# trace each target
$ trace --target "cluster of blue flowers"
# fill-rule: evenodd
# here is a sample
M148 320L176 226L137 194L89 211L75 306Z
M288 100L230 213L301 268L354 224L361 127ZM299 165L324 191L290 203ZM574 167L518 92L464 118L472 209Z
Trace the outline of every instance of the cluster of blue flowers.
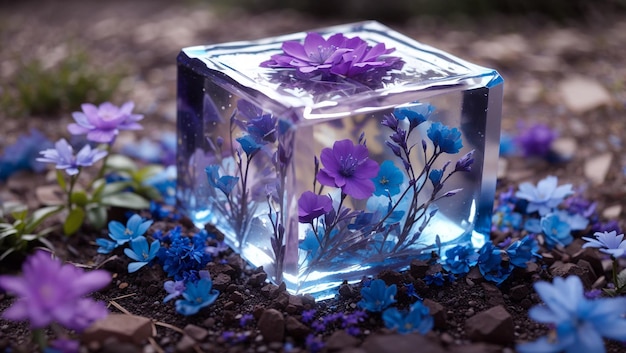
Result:
M109 226L109 239L103 238L96 239L98 253L107 254L122 245L129 244L129 247L124 249L124 253L134 261L129 263L127 272L132 273L149 264L158 263L172 280L166 281L163 287L168 294L164 299L164 303L180 296L184 298L176 301L175 306L178 313L185 315L195 314L202 308L211 304L217 299L219 292L212 288L212 282L208 271L204 270L208 262L212 260L212 255L216 255L227 248L223 243L216 246L208 246L207 241L210 235L207 231L201 230L190 237L182 235L182 228L178 226L164 234L159 230L151 234L154 239L150 244L144 235L153 222L152 220L145 220L137 214L130 217L125 225L116 221L110 221Z
M511 190L500 195L499 203L495 210L492 222L494 229L502 232L519 231L523 230L541 237L548 248L552 248L556 246L568 246L573 240L572 232L583 230L589 225L590 221L595 219L595 205L575 195L571 184L558 185L558 178L554 176L548 176L536 185L526 182L519 185L519 190L515 193Z

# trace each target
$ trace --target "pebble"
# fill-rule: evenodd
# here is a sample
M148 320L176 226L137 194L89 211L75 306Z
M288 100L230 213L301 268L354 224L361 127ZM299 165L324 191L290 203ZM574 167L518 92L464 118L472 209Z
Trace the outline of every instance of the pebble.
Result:
M97 321L82 333L81 340L86 343L94 341L102 342L107 339L114 338L121 342L129 342L138 344L152 336L152 321L148 318L134 315L116 314L109 314L106 318Z
M284 339L285 331L285 319L282 313L275 309L266 309L263 313L258 321L257 326L261 334L266 342L279 342Z
M433 317L434 321L434 326L439 329L445 329L447 326L447 315L446 313L447 311L445 307L439 303L428 298L424 298L423 304L429 309L429 314Z
M444 353L445 349L439 345L439 343L432 340L425 336L417 334L404 335L396 334L384 335L374 334L367 337L362 344L361 347L366 353L414 353L419 350L419 352L438 353Z
M603 218L610 219L618 219L620 216L622 212L622 206L620 205L613 205L604 209L602 213Z
M584 173L585 177L591 181L594 185L598 185L602 184L605 180L612 162L613 157L612 153L609 152L598 155L596 155L585 161L584 166Z
M607 89L595 80L590 78L578 76L566 79L558 85L558 91L563 102L569 110L577 114L582 114L603 106L607 106L612 104L612 99Z
M208 335L208 331L205 329L201 327L191 324L189 324L184 327L183 332L184 330L185 334L197 341L201 341L205 339Z
M356 347L359 342L358 339L350 335L344 330L340 330L335 332L330 336L326 342L325 347L330 351L337 351L348 348Z
M511 316L502 305L498 305L475 315L466 320L465 326L468 337L473 340L494 343L508 344L514 340L514 329L513 320Z
M301 322L293 316L288 316L285 322L285 329L287 333L291 336L298 339L304 339L310 332L310 328Z

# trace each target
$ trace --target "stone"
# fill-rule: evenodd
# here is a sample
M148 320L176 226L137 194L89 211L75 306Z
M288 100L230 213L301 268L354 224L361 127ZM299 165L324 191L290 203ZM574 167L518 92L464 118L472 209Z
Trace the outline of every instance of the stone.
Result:
M582 114L603 106L607 106L612 104L612 99L607 89L595 80L590 78L577 76L569 78L561 82L558 86L558 91L563 102L569 110L577 114Z
M330 352L338 351L349 348L355 347L359 344L359 340L353 336L349 334L344 330L338 330L333 333L327 340L325 344L326 349Z
M571 160L577 152L578 150L576 139L572 138L559 138L552 142L551 149L561 160L566 161Z
M196 341L192 338L187 335L183 335L179 342L176 345L176 352L179 353L190 353L194 352L194 348L196 345Z
M231 282L231 277L228 275L223 273L219 273L218 275L214 277L213 282L213 287L218 290L222 292L224 292L228 286Z
M426 273L428 270L430 266L426 261L420 260L415 259L411 262L409 271L411 275L415 278L421 278L425 277Z
M452 346L448 353L503 353L502 347L499 345L490 344L486 343L475 343L475 344Z
M567 277L573 275L580 277L583 284L585 288L591 287L595 279L591 277L589 269L583 268L575 264L571 263L565 263L560 261L556 261L550 266L549 271L553 276L557 277Z
M510 63L520 59L521 56L528 52L528 44L525 38L518 34L514 33L497 36L490 40L482 40L474 42L471 48L473 55L500 63Z
M500 290L494 284L483 282L481 285L484 291L485 299L488 304L492 306L499 305L504 305L504 299L502 294Z
M285 329L287 333L295 338L300 339L304 339L311 332L310 328L294 317L292 316L288 316L285 321Z
M285 333L285 319L282 313L275 309L266 309L263 313L258 321L257 326L261 334L266 342L279 342L283 341Z
M429 314L433 317L434 321L434 327L438 329L445 329L447 326L446 320L447 316L445 307L439 303L428 298L426 298L423 302L424 305L429 308Z
M233 291L235 292L232 292L229 298L229 299L235 303L239 304L243 304L245 300L245 296L241 293L237 291Z
M511 316L502 305L498 305L475 315L466 320L465 327L467 335L471 340L478 341L501 344L510 344L514 339L514 329L513 320Z
M250 276L249 281L248 279L248 284L254 287L258 287L265 283L265 282L267 278L267 274L264 272L259 272Z
M208 331L201 327L191 324L189 324L184 327L183 332L184 330L185 334L197 341L201 341L205 339L208 335Z
M382 280L389 286L394 284L399 287L403 285L403 280L402 276L399 272L387 269L385 269L380 272L377 277Z
M413 353L417 352L438 353L446 353L445 349L439 345L439 343L425 336L417 334L406 334L408 335L394 334L385 335L379 334L372 334L365 339L361 346L361 348L365 350L366 353Z
M605 208L602 212L602 217L610 220L619 218L622 212L622 206L618 204L616 205L612 205Z
M509 296L514 300L516 301L520 301L524 299L529 293L530 295L530 289L528 285L524 284L520 285L517 285L511 288L509 292Z
M593 156L585 161L584 166L584 173L585 177L591 181L594 185L598 185L602 184L605 180L612 162L613 157L612 153L609 152Z
M122 314L115 314L111 313L104 319L97 321L83 332L81 339L83 342L88 343L93 341L102 342L107 339L114 338L121 342L128 342L138 344L152 336L152 321L148 318L139 316Z

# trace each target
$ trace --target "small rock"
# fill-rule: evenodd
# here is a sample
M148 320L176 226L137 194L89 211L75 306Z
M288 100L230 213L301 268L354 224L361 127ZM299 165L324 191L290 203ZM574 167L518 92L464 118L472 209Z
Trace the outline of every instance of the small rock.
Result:
M142 353L140 348L133 344L126 342L120 342L113 340L107 340L106 344L104 344L100 352L105 353Z
M584 174L586 178L590 180L593 184L598 185L602 184L605 180L610 167L612 162L613 157L612 153L608 152L607 153L596 155L585 161L584 166Z
M201 327L191 324L189 324L184 327L183 332L184 330L185 334L197 341L201 341L205 339L208 335L208 331Z
M521 284L523 285L518 285L511 288L509 294L510 298L516 301L520 301L526 297L530 292L528 285L527 285Z
M280 292L278 296L273 301L271 305L271 307L276 309L281 310L285 309L289 303L289 294L286 292Z
M285 332L285 320L283 314L279 311L275 309L266 309L263 313L258 321L258 328L261 334L266 342L279 342L283 341Z
M340 330L335 332L330 336L326 342L325 347L331 352L353 347L356 347L359 341L358 339L350 335L344 330Z
M272 298L272 294L275 292L278 287L274 284L270 283L262 287L260 291L266 298Z
M602 213L603 218L609 219L610 220L619 218L622 212L622 206L618 204L619 205L613 205L605 208Z
M456 346L452 347L451 353L502 353L502 347L498 345L491 344L485 343L475 343L475 344Z
M498 305L475 315L469 318L465 324L466 328L466 332L469 338L476 341L482 341L501 344L508 344L514 341L514 328L513 321L511 316L502 305Z
M391 270L385 269L386 270L382 270L378 275L378 278L381 279L389 286L394 284L399 287L403 285L403 280L402 276L399 272Z
M434 321L434 327L440 329L444 329L447 327L446 320L447 319L446 310L443 305L428 298L426 298L423 302L424 305L429 308L429 314L433 317Z
M297 313L303 310L304 305L303 307L302 296L290 295L288 297L288 304L286 309L288 313L292 314Z
M580 277L583 284L585 288L589 288L595 280L591 278L590 270L582 268L575 264L571 263L564 263L560 261L556 261L550 266L549 270L552 275L556 277L566 277L572 275Z
M429 267L428 263L422 260L416 260L412 260L412 261L410 265L410 274L415 278L421 278L425 277L427 271L428 271Z
M258 287L262 285L266 280L268 275L264 272L260 272L254 274L249 277L248 284L249 284L254 287Z
M82 333L81 340L86 343L94 341L102 342L109 338L114 338L121 342L129 342L139 344L148 338L152 336L152 324L151 320L145 317L121 314L109 314L106 318L97 321Z
M417 352L440 353L444 353L445 352L444 348L439 345L439 343L432 340L425 336L414 334L408 335L392 334L386 335L376 334L372 334L365 339L361 346L361 348L365 350L366 353L413 353Z
M238 276L237 275L237 271L231 266L227 264L216 263L213 267L212 265L212 271L210 272L217 274L225 274L229 276L230 278Z
M522 55L528 52L528 44L525 38L516 33L497 36L490 40L484 40L476 41L471 47L473 55L486 59L492 60L499 63L508 63L516 61L520 59Z
M245 298L243 294L237 291L235 291L230 294L229 299L235 303L239 304L243 304L245 300Z
M230 267L234 269L235 273L235 275L239 275L243 270L245 267L245 263L243 259L238 255L240 254L233 254L227 258L227 262Z
M303 339L310 333L310 329L296 318L292 316L288 316L285 322L285 329L287 333L295 338Z
M565 105L569 110L575 113L580 114L584 113L602 106L611 105L612 103L612 99L608 91L599 83L596 80L584 77L573 77L568 79L567 79L559 84L558 90Z
M577 141L573 138L559 138L552 142L551 146L551 150L557 154L562 161L568 161L572 159L578 150Z
M190 353L194 351L194 346L196 345L196 341L192 338L186 335L183 335L179 342L176 345L176 352L185 353Z
M480 283L484 291L486 303L492 306L501 305L505 304L503 296L501 292L494 284L486 283Z
M222 292L224 292L227 288L231 281L231 277L228 275L224 273L220 273L214 278L213 283L213 287L218 290Z
M341 297L344 298L351 298L356 294L355 291L351 285L347 283L342 283L340 286L338 291Z

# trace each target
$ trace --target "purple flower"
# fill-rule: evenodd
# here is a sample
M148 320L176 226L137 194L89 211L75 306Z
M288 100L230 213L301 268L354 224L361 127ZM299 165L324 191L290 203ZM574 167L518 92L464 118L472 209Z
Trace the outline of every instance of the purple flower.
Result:
M243 314L239 321L239 323L241 327L245 327L249 323L254 320L254 316L252 314L246 313L248 314Z
M103 304L81 297L107 285L111 280L110 274L105 271L97 270L86 272L69 264L63 264L58 260L52 259L50 254L43 251L39 251L27 258L22 267L22 276L0 276L0 288L19 297L2 315L3 319L19 321L29 319L31 328L35 329L44 327L56 322L70 329L81 331L94 321L106 316L107 311Z
M466 154L460 159L457 162L455 166L455 171L464 171L468 172L471 171L471 167L475 160L473 156L475 151L476 150L472 150Z
M304 223L311 223L315 219L331 211L332 209L332 201L330 197L326 195L318 195L310 191L305 191L298 200L298 210L299 222Z
M427 131L427 136L433 143L435 147L439 147L439 150L444 153L453 154L458 153L463 146L461 138L461 132L456 128L450 128L446 126L439 122L435 122L437 123L433 123Z
M525 212L530 213L537 211L543 216L551 212L553 208L557 207L566 197L573 194L572 185L566 184L558 187L558 178L554 176L549 176L539 181L536 187L531 183L527 182L519 184L519 191L515 192L515 197L529 201Z
M515 139L515 141L520 148L525 156L548 157L552 143L557 136L557 134L546 125L542 124L534 124L520 133Z
M345 77L354 77L373 69L388 68L401 61L399 57L383 57L383 55L392 53L395 49L385 47L384 43L379 43L372 47L359 37L348 38L339 33L331 36L326 40L318 33L312 32L307 34L302 45L299 41L287 41L282 44L283 53L274 55L267 61L260 64L261 67L280 68L293 68L302 73L327 75L329 73Z
M131 114L134 107L134 102L127 102L120 107L115 106L109 102L106 102L97 107L95 105L86 103L81 105L82 112L74 112L72 115L76 123L72 123L68 125L68 130L71 134L76 135L86 134L87 139L94 142L111 144L114 140L121 130L139 130L143 127L137 122L143 119L143 115L135 114Z
M309 310L304 310L302 313L302 320L304 323L308 323L312 321L313 321L314 317L317 312L315 309L311 309Z
M51 342L49 347L44 350L44 353L78 353L80 346L80 342L76 340L72 340L67 338L60 338Z
M181 280L182 281L173 281L169 280L171 281L166 281L164 284L164 288L168 295L164 298L163 302L165 303L181 295L185 290L186 289L185 282Z
M599 252L600 251L604 253L609 254L615 258L623 256L626 251L626 242L624 239L624 234L620 234L618 235L616 231L609 232L606 231L602 232L594 232L595 239L588 237L581 238L587 242L581 247L586 248L590 247L599 248Z
M334 142L333 148L324 148L321 153L320 158L324 168L319 171L317 175L317 180L323 185L332 186L341 188L343 193L351 196L356 199L365 199L370 197L375 189L375 185L371 179L377 175L379 170L379 165L374 161L369 159L369 152L366 146L360 144L354 145L349 139Z
M65 169L68 175L77 175L80 167L90 166L106 156L108 152L97 149L92 149L90 145L85 145L74 157L73 148L64 138L55 143L55 149L47 149L40 152L43 157L37 158L37 161L56 164L56 169Z

